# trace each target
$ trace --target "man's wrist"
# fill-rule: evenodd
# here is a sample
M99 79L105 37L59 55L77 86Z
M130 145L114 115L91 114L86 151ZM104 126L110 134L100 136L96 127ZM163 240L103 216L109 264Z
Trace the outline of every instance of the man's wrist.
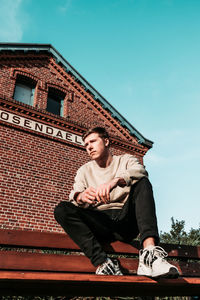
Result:
M80 205L83 204L82 197L82 192L81 192L77 194L75 199L78 205L79 203Z

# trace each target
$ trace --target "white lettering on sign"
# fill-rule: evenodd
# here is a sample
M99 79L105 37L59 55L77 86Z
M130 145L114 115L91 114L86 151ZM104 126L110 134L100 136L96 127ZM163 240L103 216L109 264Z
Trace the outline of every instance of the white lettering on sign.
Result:
M48 135L49 136L56 137L60 139L74 143L80 145L84 145L81 136L76 135L66 131L41 123L13 114L12 113L0 110L0 120L25 128Z

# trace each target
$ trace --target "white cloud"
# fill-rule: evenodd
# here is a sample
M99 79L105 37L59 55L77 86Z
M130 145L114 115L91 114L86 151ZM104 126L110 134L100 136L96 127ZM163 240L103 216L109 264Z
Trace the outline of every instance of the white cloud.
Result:
M0 41L3 42L20 42L22 39L23 34L24 20L21 15L21 8L23 0L0 0L0 18L1 22L0 29Z

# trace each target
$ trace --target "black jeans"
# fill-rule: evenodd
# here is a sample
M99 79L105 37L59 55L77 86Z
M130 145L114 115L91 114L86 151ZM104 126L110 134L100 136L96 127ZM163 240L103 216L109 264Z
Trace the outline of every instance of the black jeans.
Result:
M118 240L129 243L140 234L141 244L148 237L154 237L157 244L159 240L153 193L151 184L145 176L132 186L129 197L122 209L112 209L100 211L89 208L84 208L78 207L69 202L60 202L56 207L54 213L55 218L65 231L80 248L91 261L94 266L97 266L106 260L107 256L101 245L106 242L110 242Z

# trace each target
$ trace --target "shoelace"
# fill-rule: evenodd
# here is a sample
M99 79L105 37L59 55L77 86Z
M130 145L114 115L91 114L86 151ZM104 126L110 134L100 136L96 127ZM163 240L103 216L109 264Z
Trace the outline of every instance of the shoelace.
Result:
M108 260L100 266L98 268L96 274L103 275L103 274L106 275L123 275L120 269L118 262L115 260Z
M154 261L158 258L164 259L164 258L168 256L167 252L161 247L159 246L155 246L153 249L149 250L148 249L144 250L140 250L141 252L141 254L145 252L147 253L144 256L144 263L149 267L151 267Z
M115 271L116 275L123 275L118 263L116 260L113 260L113 263L115 267Z
M98 268L98 274L106 274L104 275L109 274L114 274L114 269L113 267L108 260L100 266Z

